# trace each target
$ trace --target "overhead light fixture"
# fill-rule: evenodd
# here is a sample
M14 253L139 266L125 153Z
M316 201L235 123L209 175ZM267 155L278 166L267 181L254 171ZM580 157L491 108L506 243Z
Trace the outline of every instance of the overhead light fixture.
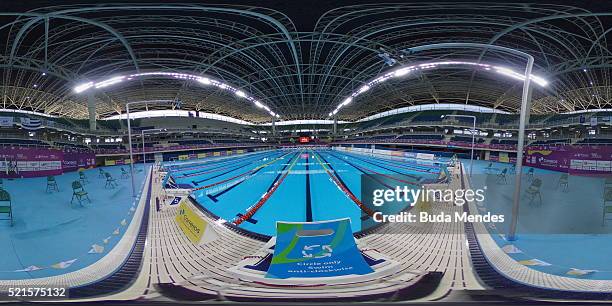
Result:
M94 83L92 82L88 82L74 87L74 91L77 93L80 93L94 86Z
M210 85L211 83L210 79L206 78L198 78L197 81L205 85Z
M369 90L370 88L370 86L369 85L365 85L361 87L358 92L360 94L365 92Z
M159 76L179 79L196 81L204 85L212 85L224 90L232 91L236 95L242 98L245 98L259 107L264 109L271 115L275 117L281 117L277 114L272 112L269 107L266 106L247 93L232 86L211 78L189 74L183 73L158 71L156 72L145 72L113 77L99 82L89 82L77 85L73 89L74 92L78 94L83 92L91 88L103 88L121 82L135 80L144 77L152 77ZM37 87L38 85L33 86Z
M383 82L392 77L401 77L413 71L424 70L438 68L442 66L470 66L488 71L493 70L500 74L519 80L524 80L525 76L522 74L505 67L494 66L486 63L463 61L440 61L438 62L432 62L402 67L390 72L388 72L368 82L356 91L350 94L348 98L338 105L334 111L329 113L329 116L335 115L340 109L348 104L346 101L350 98L352 100L361 94L367 91L372 87ZM531 74L529 79L541 87L544 87L548 85L548 81L541 77Z
M410 71L410 69L408 68L400 68L402 69L398 69L394 72L394 76L396 77L400 77L405 75L409 73Z

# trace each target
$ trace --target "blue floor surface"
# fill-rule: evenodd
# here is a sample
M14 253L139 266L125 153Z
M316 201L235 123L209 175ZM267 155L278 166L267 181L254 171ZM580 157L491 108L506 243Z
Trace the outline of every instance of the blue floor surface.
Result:
M47 181L46 177L8 180L4 178L4 187L11 195L13 202L14 226L10 227L8 222L0 220L0 279L23 279L53 276L72 272L91 265L107 254L118 242L132 219L133 213L131 207L135 200L132 196L130 179L121 179L121 166L102 167L116 179L118 187L111 189L105 188L105 179L99 177L99 168L84 171L89 183L83 184L92 203L85 201L82 206L76 201L71 205L72 190L71 183L79 178L78 172L65 173L56 177L60 192L46 193ZM143 165L136 165L137 172L135 177L137 192L142 192L146 170L143 172ZM90 253L94 244L104 248L97 248L98 252ZM128 171L130 166L122 166Z
M562 173L535 168L533 179L528 178L529 167L524 167L521 183L522 191L519 208L518 231L517 239L511 242L506 239L510 222L488 229L500 247L504 247L509 250L514 249L509 255L516 260L524 264L537 264L529 267L540 271L561 276L589 279L612 280L612 221L602 222L604 178L597 177L570 176L567 190L558 184ZM493 169L487 169L489 161L475 161L471 188L480 188L487 186L486 196L481 213L489 211L496 214L504 214L510 220L512 205L515 175L509 172L505 183L496 176L505 168L510 169L511 165L502 163L493 163ZM542 201L537 197L532 201L525 191L536 178L543 182L540 190ZM469 170L469 160L463 160L465 167Z

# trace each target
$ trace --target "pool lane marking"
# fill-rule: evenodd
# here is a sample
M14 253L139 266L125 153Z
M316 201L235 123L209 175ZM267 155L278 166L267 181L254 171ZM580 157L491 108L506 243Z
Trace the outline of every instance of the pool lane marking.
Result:
M290 153L287 153L267 163L256 167L250 170L224 180L217 182L204 186L198 187L191 190L192 192L212 187L232 180L242 176L250 174L254 171L265 167L272 164L279 160L285 158L283 157Z
M218 198L224 194L230 191L241 184L247 180L245 179L227 188L222 190L219 192L215 194L209 194L207 195L209 199L211 199L214 203L218 202ZM264 165L262 166L258 166L250 171L254 171L249 175L253 175L255 174L266 167L268 165ZM287 153L277 159L281 159L281 158L290 153ZM270 164L277 160L275 160L270 163L268 164Z
M331 156L339 160L344 162L363 173L384 186L390 189L395 189L395 187L389 185L381 181L372 175L373 174L388 178L399 182L408 184L416 186L421 186L421 184L417 182L415 182L404 180L382 173L373 170L366 167L361 166L357 166L354 164L346 160L344 160L337 156L330 153L327 153ZM364 171L364 169L370 172L372 173L370 173Z
M198 186L199 184L210 180L224 175L247 166L251 164L252 163L245 163L243 164L238 166L230 169L230 170L214 175L210 177L199 180L192 180L191 182L194 187ZM219 171L226 170L227 168L226 166L226 168L218 170Z
M224 175L231 172L249 165L253 163L252 162L248 162L239 166L227 171L211 177L205 179L197 180L199 181L192 180L191 182L193 185L195 187L201 183L207 181ZM227 169L228 167L224 168ZM225 169L220 169L223 170Z
M380 159L376 159L372 157L372 158L381 163L391 166L410 170L412 171L421 172L431 173L431 169L436 169L436 167L432 166L423 166L419 165L407 166L399 165L386 160ZM341 152L337 152L343 154L346 156L367 162L375 165L381 167L381 166L368 161L368 160L361 158L360 158L356 156L358 154L352 154ZM440 168L438 165L437 169L439 170Z
M317 152L315 152L314 156L330 177L335 184L360 208L363 212L370 216L373 216L374 212L367 207L363 205L363 204L350 190L338 175L336 178L336 174L334 174L320 161L319 156L326 162L333 171L334 173L336 172L333 168L331 164L321 155Z
M176 167L177 165L168 166L169 171L178 172L193 170L204 167L214 165L230 162L236 160L236 157L241 157L238 159L245 159L253 157L261 156L266 154L273 153L273 151L265 151L263 152L248 152L253 154L248 154L248 153L243 156L238 155L232 156L228 155L208 158L204 160L197 162L193 162L189 165L183 165L183 167Z
M312 222L313 220L312 212L311 195L310 181L309 168L309 162L310 152L307 153L306 162L306 214L306 222Z
M350 155L348 155L349 157L354 158L363 162L373 165L392 172L408 177L413 178L418 178L417 176L400 172L401 171L394 170L378 164L371 162L367 160ZM329 154L336 157L336 155L329 152ZM348 164L348 161L344 161L347 162ZM363 167L366 169L368 168Z
M234 163L237 162L248 162L247 164L255 160L259 159L263 157L265 158L274 155L274 152L273 154L253 156L231 160L221 165L217 164L212 167L199 171L189 173L178 176L178 175L174 177L177 178L181 178L188 177L197 176L213 172L220 171L224 170L224 169L228 168L228 164Z
M277 176L272 184L268 189L262 196L258 202L252 206L248 208L244 215L237 215L233 222L236 225L240 225L241 223L250 219L252 220L253 215L260 209L271 196L278 188L289 174L291 170L299 159L299 155L302 151L301 149L295 156L295 158L289 167L283 175L286 167L286 164L281 171Z

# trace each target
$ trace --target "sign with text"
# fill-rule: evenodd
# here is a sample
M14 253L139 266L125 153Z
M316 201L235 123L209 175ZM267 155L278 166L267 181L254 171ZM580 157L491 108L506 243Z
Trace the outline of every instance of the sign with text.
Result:
M357 247L352 233L350 219L345 219L316 222L277 222L277 231L276 244L273 257L265 278L275 278L279 279L296 278L329 277L348 275L363 275L373 272L372 268L368 265Z

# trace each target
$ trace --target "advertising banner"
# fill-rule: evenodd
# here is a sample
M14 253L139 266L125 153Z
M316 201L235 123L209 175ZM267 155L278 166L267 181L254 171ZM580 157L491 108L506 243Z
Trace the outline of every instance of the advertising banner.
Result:
M363 275L373 272L372 268L367 264L357 247L351 229L350 218L336 220L316 222L276 222L277 229L276 244L273 257L265 278L275 278L279 279L296 278L329 277L348 275Z
M564 172L579 175L612 175L612 146L582 146L554 145L548 146L544 145L542 146L531 146L527 148L525 160L525 165L545 169Z
M217 237L216 233L208 225L208 223L192 210L187 203L188 199L186 198L180 202L178 211L175 219L183 233L184 233L191 242L197 245L209 242L215 240Z
M63 156L62 167L64 171L75 171L79 169L83 168L87 169L95 166L95 154L92 152L65 151L64 151Z
M0 177L6 178L29 177L33 177L53 175L58 175L63 173L62 163L63 157L63 152L58 149L37 148L15 147L5 148L0 149Z

